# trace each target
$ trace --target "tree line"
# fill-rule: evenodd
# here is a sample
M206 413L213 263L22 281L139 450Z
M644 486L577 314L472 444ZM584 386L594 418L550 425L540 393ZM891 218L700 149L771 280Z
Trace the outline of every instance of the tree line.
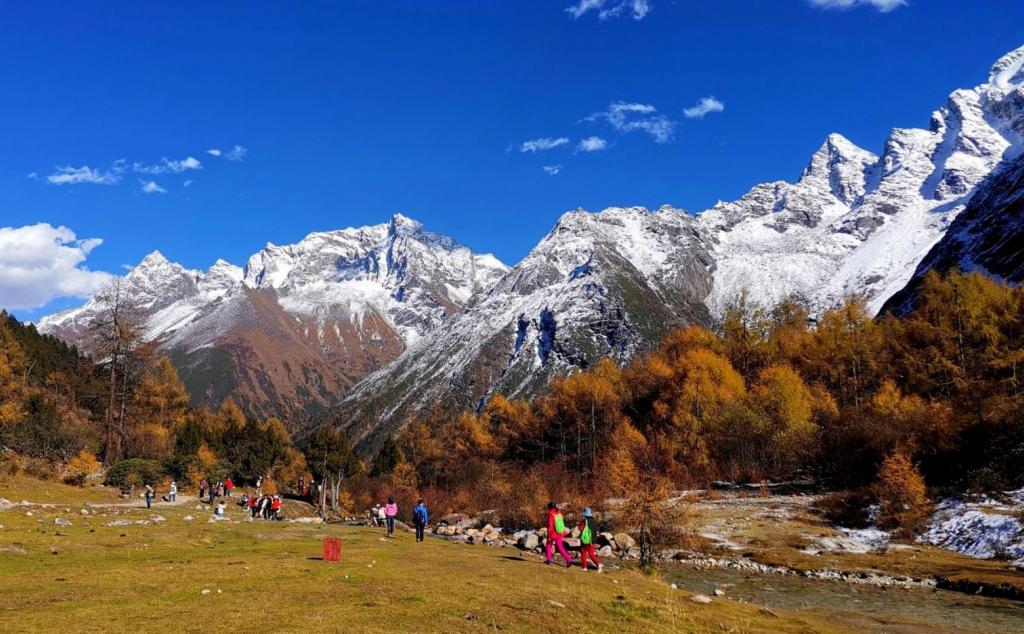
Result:
M743 293L729 306L716 330L688 327L670 332L658 347L621 368L607 359L555 381L532 400L494 396L478 411L454 412L439 408L409 420L371 461L355 457L343 432L327 427L315 431L298 450L279 419L249 419L229 397L216 409L192 406L172 364L139 337L130 305L117 287L104 292L105 314L93 326L97 342L93 358L10 317L0 318L0 445L21 454L59 461L96 457L107 466L136 461L115 471L137 479L154 469L188 482L230 474L241 481L263 476L270 487L310 474L325 485L337 512L366 507L391 494L408 508L422 494L437 512L496 510L509 525L535 522L548 499L584 503L643 490L651 500L673 489L703 486L714 480L741 482L811 478L827 488L871 491L899 502L909 486L921 498L924 486L954 490L1010 488L1024 484L1024 399L1020 374L1024 356L1024 292L977 274L928 274L912 312L873 318L856 297L816 318L794 297L770 307L756 305Z
M693 327L672 331L656 349L621 368L606 358L585 370L555 380L545 392L530 400L493 397L478 411L433 411L409 421L403 433L384 447L377 463L435 497L435 506L466 510L500 509L504 517L534 522L547 499L591 501L613 496L700 486L719 480L742 482L812 478L827 488L869 491L898 500L909 487L917 500L924 485L955 490L1007 488L1024 484L1024 392L1021 387L1024 352L1024 292L980 275L954 272L926 276L915 308L906 315L872 318L861 299L853 298L813 320L799 300L789 298L770 308L756 305L743 293L728 307L716 331Z

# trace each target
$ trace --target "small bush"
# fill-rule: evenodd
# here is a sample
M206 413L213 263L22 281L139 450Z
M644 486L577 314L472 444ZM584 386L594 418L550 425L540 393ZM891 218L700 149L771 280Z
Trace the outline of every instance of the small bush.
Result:
M918 470L905 453L897 451L886 458L879 470L878 479L874 487L874 492L881 510L877 520L879 527L896 531L900 536L909 536L915 534L923 525L931 511L932 506L927 497L927 489L923 478Z
M827 496L816 502L815 508L822 512L828 521L837 525L850 528L865 528L870 525L869 508L874 502L871 492L866 490L858 490L856 491L840 491Z
M105 481L106 485L126 488L132 486L142 486L146 484L158 484L166 475L163 467L159 462L152 460L135 458L121 461L113 465L107 472Z
M23 472L32 477L42 480L53 480L57 478L58 474L58 470L54 464L47 459L43 458L26 457L23 466Z
M64 478L65 483L77 486L83 486L90 475L102 473L102 465L93 453L83 448L78 454L69 461L65 467Z

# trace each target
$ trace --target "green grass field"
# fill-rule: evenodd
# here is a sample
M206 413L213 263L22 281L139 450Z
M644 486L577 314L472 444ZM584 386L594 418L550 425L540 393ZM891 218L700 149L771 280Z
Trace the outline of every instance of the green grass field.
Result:
M387 540L378 529L276 522L242 523L242 512L231 506L231 522L208 523L209 508L196 509L194 498L179 506L158 505L152 512L138 507L91 507L88 515L80 514L84 498L95 504L125 502L99 488L89 492L46 483L46 495L32 495L41 485L24 479L0 484L0 496L12 501L45 499L57 507L16 507L0 512L0 608L4 632L221 631L467 632L482 631L535 632L787 632L832 631L830 625L795 613L762 611L758 606L717 598L710 604L699 604L659 579L627 568L599 574L543 565L542 559L509 549L461 545L434 539L418 544L409 533ZM342 539L341 562L320 561L323 537L336 536ZM107 526L111 521L140 521L158 514L166 520L145 525ZM56 516L71 520L71 527L54 524Z

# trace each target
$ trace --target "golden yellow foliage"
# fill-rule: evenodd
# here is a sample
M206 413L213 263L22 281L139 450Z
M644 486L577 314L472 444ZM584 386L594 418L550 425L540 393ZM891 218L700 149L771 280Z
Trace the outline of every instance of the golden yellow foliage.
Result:
M895 530L910 536L923 524L931 509L924 480L905 452L898 450L887 457L880 468L874 491L880 507L880 511L877 522L880 527Z

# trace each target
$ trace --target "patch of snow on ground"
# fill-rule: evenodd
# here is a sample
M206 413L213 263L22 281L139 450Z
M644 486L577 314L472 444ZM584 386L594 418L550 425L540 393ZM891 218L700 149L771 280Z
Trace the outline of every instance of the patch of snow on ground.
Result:
M862 529L855 529L836 527L837 535L819 537L812 546L801 551L810 554L819 554L823 552L845 552L859 554L887 550L891 537L889 533L874 527Z
M1024 527L1017 517L1000 511L1024 512L1024 489L1007 493L1009 504L992 500L986 497L973 500L947 499L938 504L929 524L927 531L918 538L919 542L927 543L980 559L1007 558L1017 566L1024 566Z

